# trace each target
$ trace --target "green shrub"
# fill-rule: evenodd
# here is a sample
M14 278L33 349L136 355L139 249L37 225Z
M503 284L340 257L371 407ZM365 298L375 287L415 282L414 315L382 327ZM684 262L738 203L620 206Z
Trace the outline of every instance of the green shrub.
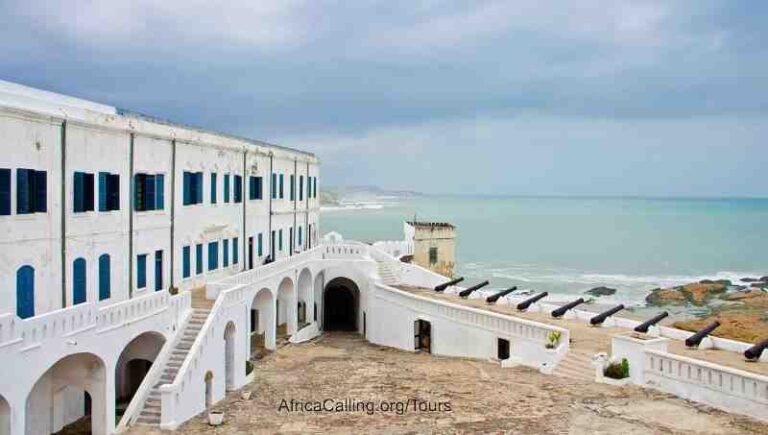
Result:
M250 361L246 361L245 364L245 372L246 376L250 374L253 370L254 366L252 362Z
M614 379L623 379L629 377L629 364L627 358L622 358L622 361L619 363L610 363L604 370L604 376Z

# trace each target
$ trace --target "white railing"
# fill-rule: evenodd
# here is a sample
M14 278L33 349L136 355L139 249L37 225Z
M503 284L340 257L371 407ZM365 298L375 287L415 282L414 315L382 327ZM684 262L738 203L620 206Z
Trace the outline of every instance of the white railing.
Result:
M126 325L152 316L167 309L171 295L165 291L160 291L100 308L99 307L97 318L99 333L108 331L122 327Z
M414 247L413 242L403 240L401 241L377 241L371 245L394 257L399 259L401 257L405 255L412 255L414 251Z
M656 350L645 350L644 384L692 401L701 402L725 410L749 415L768 422L768 377L707 362Z

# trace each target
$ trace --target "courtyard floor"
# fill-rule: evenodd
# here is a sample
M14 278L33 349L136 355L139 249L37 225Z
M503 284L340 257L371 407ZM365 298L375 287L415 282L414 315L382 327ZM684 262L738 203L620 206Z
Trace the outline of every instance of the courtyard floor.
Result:
M520 367L503 369L497 363L435 356L401 351L369 344L355 334L331 333L309 343L285 346L256 363L257 380L213 406L225 413L224 425L215 428L208 425L203 415L196 416L178 429L184 434L291 433L458 433L497 432L529 434L549 433L590 434L706 433L719 434L768 433L768 425L634 386L616 387L562 377L542 375L531 369ZM379 408L370 413L366 409L331 411L289 411L292 401L337 403L349 399L356 402L369 401ZM131 429L130 434L162 434L160 430L139 426ZM250 400L241 399L241 391L253 391ZM410 399L408 411L397 412ZM414 410L414 401L424 410Z

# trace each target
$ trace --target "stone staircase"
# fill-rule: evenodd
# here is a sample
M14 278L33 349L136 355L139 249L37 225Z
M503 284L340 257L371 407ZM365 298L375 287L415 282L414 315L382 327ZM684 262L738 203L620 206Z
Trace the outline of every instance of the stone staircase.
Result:
M201 329L210 313L210 309L195 308L192 313L190 319L185 328L181 333L183 334L173 349L159 380L152 388L136 421L137 424L157 426L160 422L161 412L161 400L159 386L172 383L187 356Z
M595 381L595 369L592 363L593 354L586 351L571 348L566 356L557 366L552 373L555 375L583 381Z
M377 264L378 275L379 275L383 283L387 285L392 285L396 284L400 281L397 273L391 264L380 260Z

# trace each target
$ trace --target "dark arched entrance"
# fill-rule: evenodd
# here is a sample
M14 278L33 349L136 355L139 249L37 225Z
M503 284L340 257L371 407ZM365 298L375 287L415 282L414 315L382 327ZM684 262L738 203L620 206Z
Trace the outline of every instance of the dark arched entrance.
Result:
M326 285L323 297L323 329L327 331L357 331L359 298L359 288L352 280L340 277L332 280Z

